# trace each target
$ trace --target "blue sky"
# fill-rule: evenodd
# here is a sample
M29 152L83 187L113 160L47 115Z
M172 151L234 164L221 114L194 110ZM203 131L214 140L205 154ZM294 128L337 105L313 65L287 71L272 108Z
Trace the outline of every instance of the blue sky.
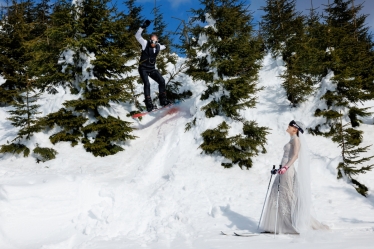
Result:
M176 17L180 19L187 20L191 15L188 11L192 8L198 9L201 3L197 0L156 0L156 5L161 6L161 10L164 14L164 20L168 25L167 30L174 32L177 28L180 23L178 20L171 18ZM243 0L250 5L250 10L254 12L255 21L259 20L263 13L260 8L265 5L265 0ZM139 0L135 2L144 7L143 16L153 21L153 17L152 10L155 4L155 0ZM311 4L311 0L297 0L297 9L305 13L309 13L307 9L310 9ZM367 0L364 4L364 8L361 13L368 14L374 11L374 0ZM313 0L314 9L318 7L320 12L323 8L322 4L327 4L329 0ZM371 30L374 31L374 14L367 17L367 22L368 26L371 26ZM355 4L359 4L364 2L364 0L355 0ZM153 28L152 23L149 30ZM333 3L333 0L329 1Z
M173 18L178 18L187 21L190 15L189 10L192 8L199 8L199 0L138 0L136 4L142 5L144 9L143 12L143 16L151 21L155 18L152 12L156 2L157 6L160 6L161 11L164 15L164 20L167 25L167 31L174 32L176 31L181 21ZM153 22L152 23L148 30L151 31L153 28ZM178 38L174 37L175 42L177 42Z

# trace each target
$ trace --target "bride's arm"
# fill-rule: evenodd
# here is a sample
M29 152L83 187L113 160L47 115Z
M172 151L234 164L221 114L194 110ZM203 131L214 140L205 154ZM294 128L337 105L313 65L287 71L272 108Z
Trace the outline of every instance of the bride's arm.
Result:
M286 164L289 168L298 158L299 153L300 149L300 141L298 137L295 137L292 142L293 150L293 154L290 158L288 162Z
M284 174L288 169L298 158L299 151L300 149L300 142L298 137L297 137L293 139L291 143L292 143L293 149L293 154L290 158L288 162L284 165L283 166L278 172L280 174Z

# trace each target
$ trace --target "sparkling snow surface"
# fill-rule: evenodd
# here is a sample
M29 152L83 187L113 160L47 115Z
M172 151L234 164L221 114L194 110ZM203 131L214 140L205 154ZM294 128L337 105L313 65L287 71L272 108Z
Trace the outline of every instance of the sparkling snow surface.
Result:
M0 249L67 249L168 248L182 249L187 248L205 249L278 248L374 248L374 171L357 177L370 188L369 198L362 197L345 181L336 179L336 167L340 158L340 149L329 139L307 135L312 157L312 193L314 208L318 219L330 227L331 231L317 231L305 236L283 235L276 236L238 237L220 235L220 231L248 230L255 233L270 176L269 172L273 164L278 164L282 156L283 145L289 140L286 130L288 122L293 119L303 121L308 127L321 121L312 115L317 106L321 104L319 100L320 92L299 107L291 109L280 84L279 74L283 71L282 61L273 60L268 56L264 59L259 82L265 89L259 93L257 108L243 111L243 115L249 120L256 120L259 124L271 128L266 148L268 153L254 158L254 167L248 170L241 170L238 166L226 170L220 164L222 158L203 155L198 147L201 143L200 133L208 128L213 128L225 119L221 118L206 119L200 112L196 112L197 126L184 133L185 124L191 120L197 109L206 103L200 101L199 95L205 88L201 82L194 82L186 76L181 76L186 88L194 92L194 97L180 104L178 112L158 117L162 113L149 115L139 122L126 117L129 107L113 104L112 108L103 109L102 113L118 116L133 123L139 129L134 132L139 138L124 145L125 151L109 157L100 158L86 152L81 144L72 148L68 142L59 143L54 147L59 153L55 160L37 164L31 154L29 158L10 155L0 155ZM76 98L60 87L57 95L43 95L41 111L45 114L59 109L65 100ZM15 137L17 131L6 118L8 109L3 107L0 111L0 145L10 141ZM37 134L27 144L32 150L38 142L42 147L53 147L48 138L56 130ZM370 145L374 136L373 118L371 116L360 128L365 132L364 145ZM241 127L232 122L232 134L239 132ZM329 76L323 81L322 88L329 88ZM157 90L157 83L152 83L153 90ZM374 106L373 101L364 106ZM372 147L368 155L374 154Z

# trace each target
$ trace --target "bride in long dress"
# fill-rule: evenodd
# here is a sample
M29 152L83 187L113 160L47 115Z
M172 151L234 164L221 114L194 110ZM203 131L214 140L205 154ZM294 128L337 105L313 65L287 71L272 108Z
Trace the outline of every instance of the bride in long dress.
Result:
M286 131L290 134L291 139L284 147L284 154L281 162L282 168L277 171L277 175L273 183L265 211L263 220L261 221L260 228L265 232L275 233L297 234L305 232L311 229L328 229L328 227L314 219L311 213L312 209L311 198L310 171L309 165L310 161L308 154L308 148L303 134L305 128L301 122L292 120L289 125ZM278 185L279 183L278 215L277 213L277 206ZM296 170L294 164L298 159L298 166ZM277 224L275 230L276 215L277 217Z

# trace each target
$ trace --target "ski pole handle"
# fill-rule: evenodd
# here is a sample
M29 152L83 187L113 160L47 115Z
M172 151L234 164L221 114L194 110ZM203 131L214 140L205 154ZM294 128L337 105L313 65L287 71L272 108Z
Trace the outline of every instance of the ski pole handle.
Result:
M282 165L279 165L279 169L276 170L277 173L279 173L282 168Z
M273 167L271 171L272 176L273 175L277 174L277 171L279 170L275 169L275 165L273 165Z

